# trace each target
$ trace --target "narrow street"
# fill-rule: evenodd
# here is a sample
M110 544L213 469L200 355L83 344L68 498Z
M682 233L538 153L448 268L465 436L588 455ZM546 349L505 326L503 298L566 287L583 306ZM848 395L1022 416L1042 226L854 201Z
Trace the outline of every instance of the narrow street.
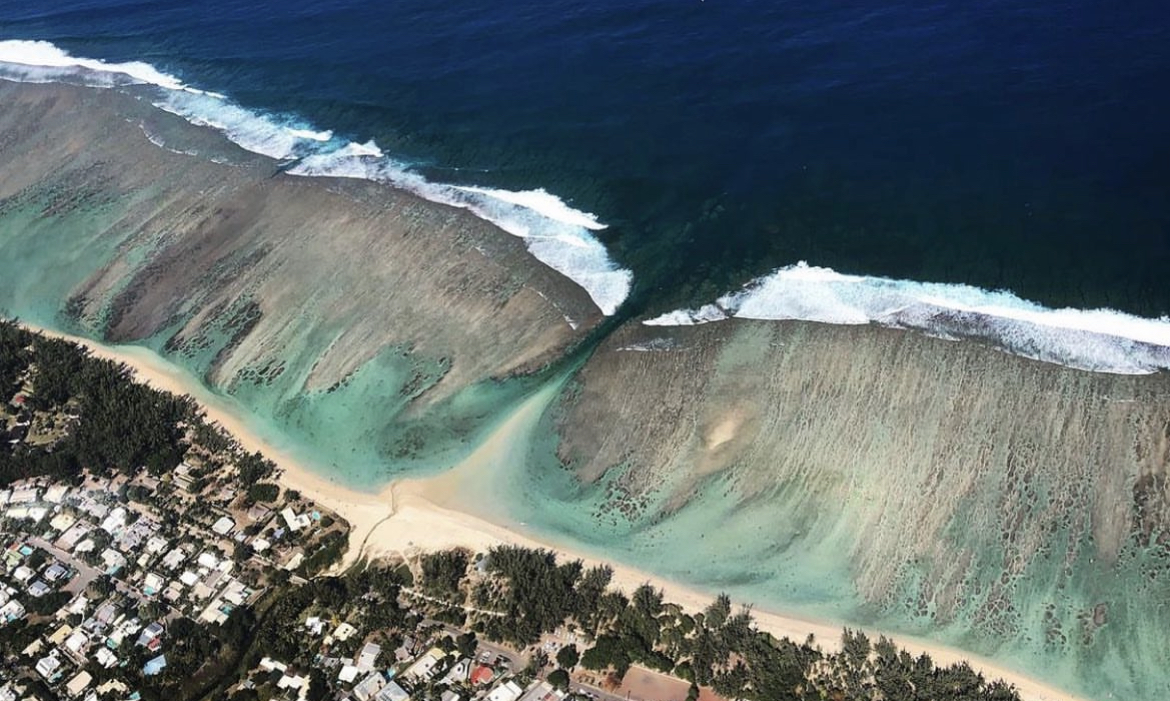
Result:
M80 559L37 536L26 539L29 544L47 551L62 563L78 572L77 576L70 580L62 589L75 594L84 592L94 580L103 575L103 572L89 565ZM141 603L148 601L143 593L117 578L111 578L117 591L125 595L132 597Z
M492 657L501 656L505 658L514 672L518 672L526 668L531 658L531 654L528 650L519 651L494 643L477 638L477 643L480 654L486 650ZM570 687L570 691L600 701L631 701L630 697L615 694L593 685L574 681ZM465 631L455 626L431 619L424 619L424 624L440 626L444 631L454 637L462 635ZM545 678L549 669L547 668L539 677ZM683 701L682 697L676 701ZM555 658L555 654L549 658Z

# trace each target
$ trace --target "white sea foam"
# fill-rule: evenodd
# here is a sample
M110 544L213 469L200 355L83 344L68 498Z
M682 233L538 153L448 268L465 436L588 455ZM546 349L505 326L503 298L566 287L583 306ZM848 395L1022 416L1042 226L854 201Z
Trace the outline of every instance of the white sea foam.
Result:
M577 210L567 206L562 200L542 189L523 191L512 191L464 186L459 186L457 189L526 208L549 218L571 225L593 230L604 230L606 226L598 221L595 215Z
M319 131L315 131L308 129L300 129L290 128L289 131L293 136L320 142L327 142L332 139L333 135L332 130Z
M305 157L287 171L291 174L313 176L350 177L385 182L409 191L434 202L467 209L508 233L524 239L529 252L536 258L583 287L604 315L612 315L628 295L632 281L632 273L614 264L602 243L591 232L605 228L593 215L572 209L558 198L543 191L514 192L443 184L429 181L406 166L382 155L381 151L372 141L365 144L348 144L334 151L313 154Z
M276 159L296 158L299 146L307 147L320 142L316 139L299 136L298 132L307 131L297 126L290 126L282 124L274 118L256 113L236 105L226 100L211 96L169 91L154 102L157 107L182 117L193 124L210 127L223 133L232 141L246 150Z
M591 233L606 228L593 214L574 209L554 195L540 189L519 192L433 183L385 154L372 140L364 143L350 142L291 117L259 113L235 104L221 94L195 89L143 62L114 63L75 57L46 41L0 41L0 78L28 82L77 81L100 88L137 84L155 85L162 90L154 105L196 124L217 129L244 149L277 159L297 161L286 171L294 175L363 178L392 184L435 202L467 209L511 234L523 238L531 255L584 288L604 315L612 315L630 293L632 273L615 265L602 243Z
M193 151L176 149L169 146L166 143L161 137L150 132L142 123L138 125L145 136L151 143L158 147L179 155L198 156L198 153Z
M678 346L672 339L660 338L655 338L643 343L634 343L617 348L617 352L671 352L680 350Z
M355 143L348 143L337 152L342 155L363 156L368 156L382 159L385 155L372 139L363 144Z
M706 323L732 317L771 320L793 319L838 324L877 324L890 327L912 329L947 338L980 340L1015 354L1085 370L1139 375L1170 368L1170 318L1150 319L1111 310L1051 309L1020 298L1009 291L989 291L969 285L915 282L846 274L801 263L780 269L696 310L678 310L643 322L647 325L660 326Z
M90 74L103 74L142 84L149 84L172 90L212 95L222 97L218 94L198 90L184 84L176 77L160 71L150 64L137 61L118 63L109 63L101 60L75 57L51 43L44 41L6 40L0 42L0 62L42 69L57 69L60 75L80 73L80 77Z

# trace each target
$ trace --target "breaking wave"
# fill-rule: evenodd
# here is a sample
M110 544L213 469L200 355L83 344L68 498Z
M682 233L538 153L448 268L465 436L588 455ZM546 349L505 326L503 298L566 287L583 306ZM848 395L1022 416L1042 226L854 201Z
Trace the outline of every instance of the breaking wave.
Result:
M773 320L802 320L836 324L875 324L895 328L918 330L937 337L981 341L1013 354L1084 370L1125 374L1146 374L1170 368L1170 318L1148 319L1112 310L1052 309L1020 298L1009 291L991 291L964 284L927 283L845 274L802 262L778 270L697 309L671 312L643 322L653 326L690 325L734 318Z
M523 238L531 255L582 287L604 315L612 315L628 296L632 283L632 273L616 264L593 232L607 228L595 215L575 209L556 196L541 189L516 192L497 189L451 185L429 181L406 165L386 155L373 141L362 143L348 141L290 115L266 114L237 105L221 94L195 88L145 62L114 63L74 56L46 41L0 40L0 79L34 83L66 82L104 88L146 84L160 89L152 104L194 124L214 128L242 148L274 159L292 162L285 170L292 175L361 178L391 184L437 203L464 208L513 235Z
M633 274L614 265L604 246L591 232L606 228L592 215L571 208L558 198L541 189L521 192L456 186L432 182L387 156L372 141L365 144L348 144L334 151L307 155L287 170L296 175L360 178L388 183L415 193L431 201L468 210L511 234L524 239L528 250L539 260L584 288L604 315L612 315L628 295Z

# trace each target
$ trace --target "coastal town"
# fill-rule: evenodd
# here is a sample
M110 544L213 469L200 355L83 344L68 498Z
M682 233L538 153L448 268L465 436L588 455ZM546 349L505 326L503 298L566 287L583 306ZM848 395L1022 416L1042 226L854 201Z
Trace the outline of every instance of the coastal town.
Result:
M244 453L224 433L188 416L174 436L181 438L182 458L169 470L105 465L95 470L12 478L26 472L56 472L58 464L44 459L71 451L68 442L92 411L75 386L63 392L46 373L62 358L76 370L104 369L67 344L41 346L14 326L4 324L4 382L14 393L0 405L0 431L7 459L0 489L0 701L68 699L136 701L163 697L312 700L550 701L567 698L623 698L587 684L604 678L546 668L556 651L571 670L576 664L578 635L565 629L526 649L478 640L475 633L439 595L442 589L411 587L416 573L425 583L427 566L446 558L360 564L361 573L337 571L351 528L338 514L280 485L274 464L257 455ZM371 583L364 596L325 604L317 598L290 618L278 617L280 610L300 595L340 584ZM686 695L689 683L658 674L655 685ZM128 392L137 388L118 370L105 378ZM264 628L257 611L275 620ZM280 637L265 645L265 631Z
M143 699L178 667L182 679L197 675L204 660L194 653L193 638L215 636L241 607L252 607L277 588L304 586L315 573L312 556L337 533L345 533L346 524L287 493L278 503L251 502L247 492L217 487L193 494L195 467L185 463L165 482L143 474L130 478L87 477L77 486L40 479L17 481L0 491L3 554L0 560L0 679L0 700L37 699ZM231 699L342 699L392 701L426 697L446 701L550 701L567 697L567 691L516 668L523 656L498 646L477 643L475 637L411 611L409 634L390 638L370 626L370 613L359 604L348 617L322 610L297 620L293 633L302 650L295 661L262 653L225 692Z
M937 666L927 654L912 655L883 636L876 641L846 628L838 645L826 651L812 635L799 642L759 630L748 607L736 611L725 594L703 606L682 607L649 582L619 590L610 565L560 558L551 550L504 543L478 551L460 546L368 555L346 518L284 483L280 468L258 452L248 452L219 426L208 422L194 401L134 382L126 365L92 357L81 347L0 321L0 446L0 701L194 701L208 699L239 701L546 701L594 699L601 701L864 700L1013 701L1020 698L1013 685L988 679L964 662Z
M224 434L194 420L181 428L183 455L173 469L84 469L67 477L43 475L0 482L0 701L67 699L152 699L176 692L180 698L221 697L236 699L343 699L391 701L413 698L548 701L566 697L567 685L559 689L515 667L529 658L497 646L476 644L473 636L426 617L434 597L417 598L418 610L398 606L411 600L410 567L390 568L380 590L391 602L375 597L301 616L291 623L295 655L249 644L258 624L253 611L274 609L340 561L350 525L334 513L278 484L272 463L240 451ZM86 410L72 390L48 401L55 391L45 372L50 361L41 356L44 367L28 362L6 367L11 394L0 410L0 430L7 456L35 463L79 431ZM7 325L7 356L32 338ZM372 610L396 611L392 627ZM77 351L68 361L90 363Z

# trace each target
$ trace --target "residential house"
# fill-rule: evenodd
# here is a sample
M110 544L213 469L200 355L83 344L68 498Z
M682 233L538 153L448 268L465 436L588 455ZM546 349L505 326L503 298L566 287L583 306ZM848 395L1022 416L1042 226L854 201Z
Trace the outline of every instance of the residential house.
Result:
M212 525L211 530L218 535L225 536L232 532L235 527L234 521L230 517L224 516L220 518Z
M62 674L61 670L62 664L57 650L53 650L46 656L38 660L35 666L37 673L50 683L54 683L60 678Z
M156 641L160 641L161 636L165 630L163 625L159 622L152 622L143 629L136 642L136 645L147 647L151 649L156 649L151 645Z
M374 697L375 701L408 701L410 697L409 693L404 690L400 685L393 681L391 681Z
M26 610L19 600L13 599L0 607L0 625L4 625L24 618L26 614Z
M364 645L355 660L354 664L360 671L369 671L373 670L377 659L381 652L381 647L375 643L369 642Z
M66 692L71 697L78 697L87 689L92 682L92 677L88 672L83 670L77 673L66 685Z
M493 689L486 697L486 701L516 701L523 693L523 689L514 681L509 680Z
M164 654L160 654L160 655L146 662L143 668L143 672L145 676L154 676L162 672L162 671L168 665Z
M359 701L369 701L386 685L386 681L383 675L379 672L372 672L355 686L352 691L354 697Z
M291 531L295 533L309 526L311 522L308 516L304 514L297 515L291 507L287 507L279 513Z
M408 681L415 683L422 681L428 681L434 676L436 667L445 656L444 652L437 648L433 648L411 665L404 673L404 678Z

